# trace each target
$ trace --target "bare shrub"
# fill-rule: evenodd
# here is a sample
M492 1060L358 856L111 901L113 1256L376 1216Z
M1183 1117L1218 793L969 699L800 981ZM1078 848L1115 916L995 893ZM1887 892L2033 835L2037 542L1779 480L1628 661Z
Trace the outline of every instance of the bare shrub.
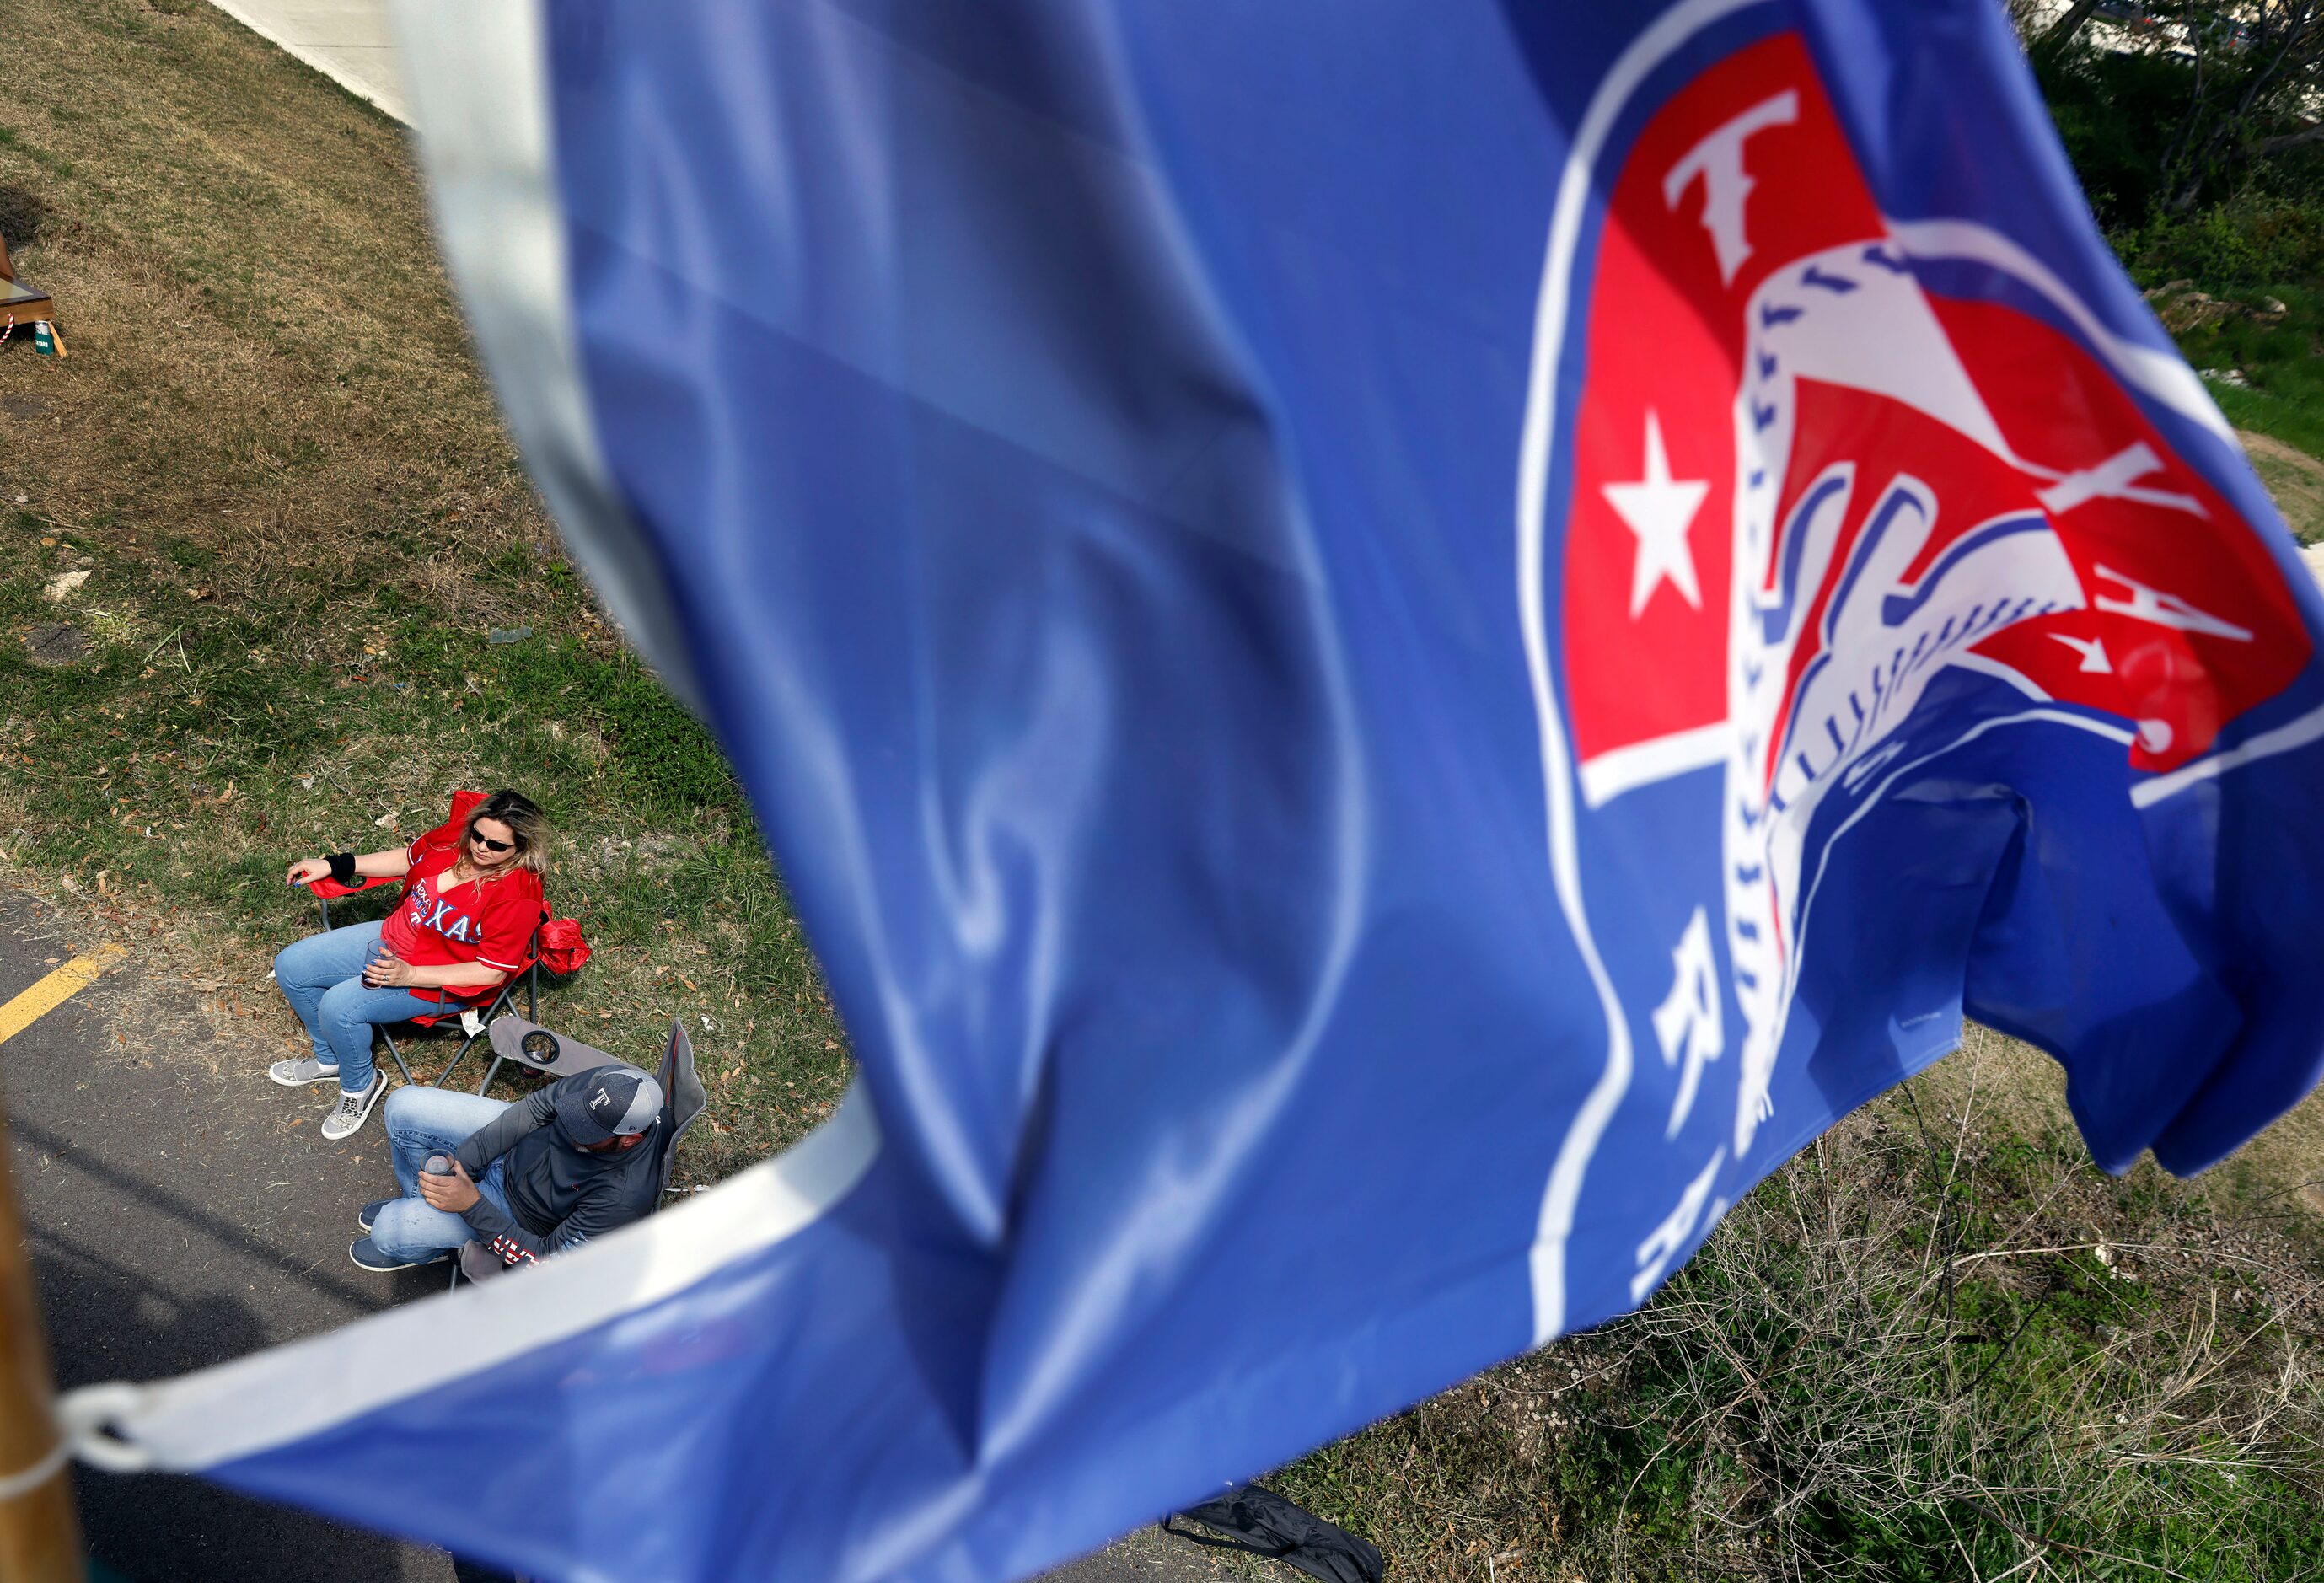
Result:
M2314 1499L2324 1480L2324 1391L2311 1365L2320 1282L2301 1249L2272 1230L2219 1221L2201 1192L2144 1164L2120 1183L2095 1172L2071 1133L2029 1137L1984 1121L1974 1094L1950 1118L1922 1117L1910 1089L1849 1118L1755 1192L1646 1310L1513 1363L1286 1470L1286 1489L1379 1542L1408 1577L1496 1577L1979 1578L2105 1576L2288 1578L2324 1564Z

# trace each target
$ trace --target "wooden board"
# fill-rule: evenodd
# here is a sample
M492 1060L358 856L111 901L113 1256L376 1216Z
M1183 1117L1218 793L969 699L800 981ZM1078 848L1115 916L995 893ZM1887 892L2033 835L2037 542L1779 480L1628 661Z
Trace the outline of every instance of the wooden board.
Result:
M48 294L20 281L0 280L0 324L5 324L7 316L13 315L18 327L26 327L35 320L54 318L53 300Z
M35 321L54 318L53 300L48 294L17 279L4 239L0 239L0 326L5 326L12 317L17 326L28 326Z

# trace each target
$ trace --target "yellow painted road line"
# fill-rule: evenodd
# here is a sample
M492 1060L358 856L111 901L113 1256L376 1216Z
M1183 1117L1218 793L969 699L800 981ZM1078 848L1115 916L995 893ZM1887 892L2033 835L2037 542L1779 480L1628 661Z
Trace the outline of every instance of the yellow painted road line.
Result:
M69 960L0 1008L0 1045L5 1043L97 980L109 967L126 954L123 946L108 944L89 954Z

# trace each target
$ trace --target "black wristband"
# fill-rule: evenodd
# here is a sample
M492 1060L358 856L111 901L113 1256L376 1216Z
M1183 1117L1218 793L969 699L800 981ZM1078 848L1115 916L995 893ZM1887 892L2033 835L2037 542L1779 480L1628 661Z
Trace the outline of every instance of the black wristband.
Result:
M355 877L355 856L351 852L332 853L325 860L329 865L331 878L334 882L343 886L349 884Z

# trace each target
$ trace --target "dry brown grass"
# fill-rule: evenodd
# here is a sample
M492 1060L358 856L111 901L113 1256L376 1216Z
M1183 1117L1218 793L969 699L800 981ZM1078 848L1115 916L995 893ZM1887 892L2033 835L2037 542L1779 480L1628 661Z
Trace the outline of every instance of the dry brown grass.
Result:
M2324 463L2291 445L2272 437L2247 430L2238 434L2257 475L2271 493L2294 535L2305 545L2324 539Z
M404 132L209 7L122 0L30 0L9 10L10 68L0 75L0 223L25 274L57 294L72 356L35 358L22 334L0 350L0 877L134 936L142 952L194 955L171 968L197 980L250 984L313 914L268 877L300 852L389 844L436 821L453 786L522 785L553 805L566 832L550 898L588 925L598 956L549 1006L609 1048L650 1060L671 1016L686 1017L712 1086L713 1118L687 1146L687 1174L717 1176L788 1143L828 1111L847 1070L835 1016L739 802L705 744L670 741L668 720L645 719L653 759L622 758L610 732L669 704L633 687L627 717L607 712L602 682L621 645L567 569L502 427L435 255ZM280 998L254 990L217 1031L229 1062L260 1064L291 1031ZM33 624L63 617L88 634L97 658L62 673L25 667L16 645ZM62 610L39 598L45 579L71 567L91 575ZM525 626L537 635L525 650L486 646L488 629ZM657 793L664 771L683 772L686 796ZM657 870L639 851L678 853Z
M0 356L0 390L17 416L0 479L31 497L32 509L120 558L170 570L170 547L217 557L181 580L222 605L290 614L281 642L346 658L351 636L329 620L329 593L352 582L393 583L462 625L508 618L509 592L462 572L507 545L544 542L549 532L477 373L429 235L420 190L402 130L205 6L170 14L133 0L44 0L11 8L11 66L0 79L0 214L39 214L37 235L18 259L23 272L56 294L73 355L61 363Z
M2324 1091L2319 1090L2250 1140L2227 1161L2179 1188L2190 1202L2227 1222L2270 1225L2293 1241L2324 1247ZM1984 1131L2035 1138L2063 1134L2073 1127L2066 1102L2063 1070L2043 1052L1978 1025L1969 1024L1960 1053L1937 1063L1916 1082L1925 1103L1950 1114L1973 1105Z
M1738 1207L1692 1264L1643 1312L1521 1358L1294 1466L1279 1480L1287 1493L1382 1544L1396 1576L1427 1579L2127 1578L2284 1578L2324 1575L2324 1270L2314 1243L2224 1181L2174 1182L2146 1164L2118 1183L2092 1170L2026 1063L2045 1058L1981 1030L1962 1055L1847 1120Z

